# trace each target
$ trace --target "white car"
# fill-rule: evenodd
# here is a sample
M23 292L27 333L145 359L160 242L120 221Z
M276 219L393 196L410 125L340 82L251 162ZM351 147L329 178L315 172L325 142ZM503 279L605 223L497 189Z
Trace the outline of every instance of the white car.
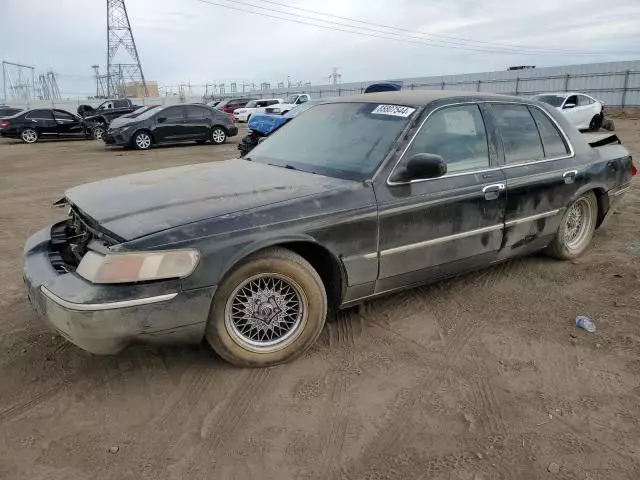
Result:
M550 105L559 110L569 121L573 125L580 130L598 131L602 126L604 118L603 108L604 104L588 95L574 92L563 92L561 93L547 93L535 95L534 99Z
M279 98L273 98L271 99L265 99L253 100L247 103L244 107L234 110L233 114L237 121L242 122L248 122L251 115L257 111L262 114L265 107L283 103L283 99Z
M291 110L297 106L307 102L312 98L307 94L292 94L279 105L271 106L262 108L255 113L266 113L280 115L284 114Z

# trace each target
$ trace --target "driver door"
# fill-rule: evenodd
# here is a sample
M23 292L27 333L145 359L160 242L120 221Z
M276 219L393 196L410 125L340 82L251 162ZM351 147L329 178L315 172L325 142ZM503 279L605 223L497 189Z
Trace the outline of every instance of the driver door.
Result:
M57 124L58 131L58 135L62 137L73 137L84 136L85 131L84 126L78 118L66 111L55 109L57 110L53 110L53 115Z
M495 260L502 243L506 202L504 173L497 167L495 128L486 128L481 108L476 102L440 107L431 112L410 143L394 170L403 166L411 156L420 153L439 154L447 163L447 174L437 178L396 182L388 180L394 172L385 172L374 187L379 209L379 276L375 288L375 294L428 281L488 264Z

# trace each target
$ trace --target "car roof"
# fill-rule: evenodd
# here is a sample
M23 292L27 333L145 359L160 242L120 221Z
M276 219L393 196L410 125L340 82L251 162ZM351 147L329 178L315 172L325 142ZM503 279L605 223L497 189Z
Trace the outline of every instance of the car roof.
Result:
M590 96L590 95L580 92L544 92L546 93L541 93L534 95L536 96L547 95L563 97L566 97L574 95L583 95L591 97Z
M327 99L327 103L382 103L397 104L415 107L422 107L434 101L445 99L452 99L456 100L467 99L477 101L510 101L525 102L526 98L497 94L468 91L434 90L412 90L410 91L393 91L363 94L356 95L345 97L336 97L331 99Z

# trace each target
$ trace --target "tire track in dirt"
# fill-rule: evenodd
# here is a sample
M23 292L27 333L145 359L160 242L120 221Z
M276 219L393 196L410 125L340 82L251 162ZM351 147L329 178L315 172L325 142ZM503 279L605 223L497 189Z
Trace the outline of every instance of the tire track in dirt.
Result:
M399 405L391 408L397 410L387 417L388 427L380 431L365 451L364 458L375 457L391 450L393 446L397 446L403 436L412 429L412 418L421 399L425 396L433 392L444 379L449 369L458 359L462 350L471 338L481 327L480 323L468 322L454 332L454 336L440 359L428 375L423 378L417 385L410 389L405 399L400 401Z
M224 441L232 441L241 423L247 416L252 406L256 404L256 398L259 402L265 397L259 393L264 390L264 387L272 372L270 368L250 369L238 383L222 405L215 407L202 421L200 431L201 438L210 440L207 444L207 448L217 450ZM230 407L227 409L221 406Z
M178 414L184 412L185 405L192 407L197 404L210 383L215 380L217 373L217 369L209 365L188 368L186 373L182 375L178 387L172 396L164 404L156 418L151 421L159 427L171 422Z
M478 406L478 411L485 415L487 434L491 434L498 435L504 438L509 434L504 418L503 412L498 401L496 400L495 393L487 377L483 375L479 374L473 383L472 394L475 399Z

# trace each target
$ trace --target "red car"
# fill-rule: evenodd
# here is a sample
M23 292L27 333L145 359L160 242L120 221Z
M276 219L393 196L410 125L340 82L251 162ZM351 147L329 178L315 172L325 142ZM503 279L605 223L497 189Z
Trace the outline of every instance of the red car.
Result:
M218 104L215 108L222 111L226 113L231 113L238 108L244 107L248 102L257 99L251 98L236 98L232 99L225 100Z

